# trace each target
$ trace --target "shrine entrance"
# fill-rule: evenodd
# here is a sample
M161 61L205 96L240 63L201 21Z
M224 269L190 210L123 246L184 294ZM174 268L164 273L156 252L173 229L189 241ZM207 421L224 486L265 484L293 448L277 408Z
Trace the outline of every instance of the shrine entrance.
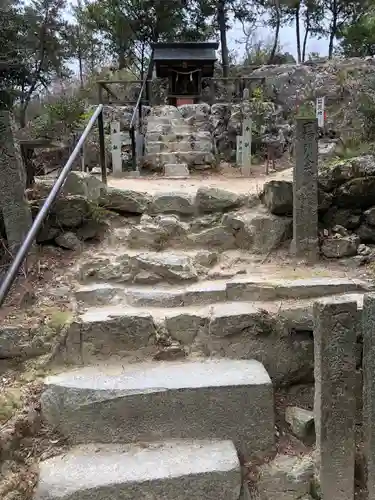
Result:
M202 78L212 78L214 70L214 65L217 59L215 52L218 48L218 43L214 42L185 42L181 43L153 43L155 71L158 78L168 78L168 104L178 106L185 104L192 104L200 102L202 87Z

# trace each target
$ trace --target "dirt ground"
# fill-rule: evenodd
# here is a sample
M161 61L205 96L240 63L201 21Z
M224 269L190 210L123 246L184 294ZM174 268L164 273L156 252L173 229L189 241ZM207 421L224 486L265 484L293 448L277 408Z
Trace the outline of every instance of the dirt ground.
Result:
M267 181L277 179L292 180L293 172L289 165L279 166L276 171L272 172L267 176L265 174L265 165L259 165L252 167L252 176L247 178L242 176L238 168L234 168L224 164L217 172L201 173L196 172L186 179L166 179L161 175L157 174L138 178L113 178L109 177L108 182L109 186L121 189L127 189L155 194L159 192L174 192L195 193L199 187L213 187L227 190L243 194L255 194L260 192Z

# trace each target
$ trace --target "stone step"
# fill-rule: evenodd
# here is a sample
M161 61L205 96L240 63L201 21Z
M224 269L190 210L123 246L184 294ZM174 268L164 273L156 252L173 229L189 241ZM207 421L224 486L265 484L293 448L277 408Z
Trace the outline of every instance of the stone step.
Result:
M176 130L173 126L172 128L164 129L164 131L160 129L152 131L148 129L146 136L146 143L149 142L161 141L162 142L169 143L172 141L182 141L180 140L189 141L193 136L197 142L198 141L212 142L212 138L209 131L194 131L189 128L185 130L181 129L181 128Z
M151 498L155 500L239 500L241 488L241 470L236 451L232 441L180 441L149 444L115 445L95 444L75 447L65 454L40 462L40 476L34 500L90 499L101 500L131 500Z
M95 442L112 443L152 442L175 439L216 439L233 441L240 452L246 457L271 451L274 443L274 411L273 390L270 378L262 364L253 360L238 360L219 359L213 360L154 362L127 364L88 366L46 378L46 389L41 398L43 418L53 427L75 444Z
M280 300L265 302L254 301L250 302L210 302L209 297L205 298L209 303L205 306L198 298L185 305L183 301L183 292L179 295L166 292L152 295L152 289L147 296L140 291L135 290L129 296L127 307L117 305L102 307L90 308L79 317L79 321L87 326L107 321L116 318L133 316L137 318L139 314L148 314L152 316L154 324L162 321L166 322L167 329L172 338L177 338L174 328L170 328L172 321L175 328L180 331L192 329L190 323L196 323L196 330L209 323L212 317L224 317L229 315L233 320L233 324L236 329L236 320L240 320L243 315L259 314L260 317L265 312L279 321L289 330L306 331L313 331L313 306L315 301L325 298L332 300L344 299L357 302L358 309L362 310L364 293L352 293L327 296L301 300ZM197 335L198 331L194 331L193 338ZM192 305L195 301L197 305Z
M152 154L164 152L188 151L193 148L191 148L191 144L185 140L180 141L173 141L168 143L163 141L148 141L145 147L145 154Z
M190 142L186 140L182 140L180 141L173 141L169 142L161 141L147 141L145 148L145 154L154 154L164 152L172 152L197 151L210 153L212 150L212 141Z
M185 163L195 165L208 164L212 163L213 159L212 153L205 152L192 150L186 150L188 151L169 152L165 152L150 154L150 153L145 155L144 160L147 163L149 163L163 167L167 164L174 163Z
M203 305L218 302L223 302L227 300L226 289L226 282L222 280L215 281L203 281L196 284L185 287L139 286L127 287L119 285L113 285L105 283L96 283L82 286L76 290L75 294L77 301L85 303L86 305L93 306L113 304L122 304L130 306L151 307L175 307L190 306L196 304Z
M322 278L298 279L293 280L271 279L267 280L255 277L239 278L236 277L228 280L202 281L184 286L124 286L105 283L86 285L78 288L75 293L76 299L89 305L122 304L130 306L153 307L175 307L210 304L218 302L233 301L252 301L262 302L311 299L319 297L336 295L355 292L364 293L372 289L368 283L359 280Z
M190 173L189 174L189 169L186 163L178 163L176 164L165 164L164 167L164 177L169 178L185 178L189 177Z

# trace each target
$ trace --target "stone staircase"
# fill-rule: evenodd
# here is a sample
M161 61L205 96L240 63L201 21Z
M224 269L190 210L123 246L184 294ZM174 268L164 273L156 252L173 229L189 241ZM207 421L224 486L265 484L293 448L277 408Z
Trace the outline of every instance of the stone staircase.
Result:
M213 148L211 135L209 131L198 131L184 119L178 108L171 106L161 106L152 108L150 114L147 118L145 141L145 154L144 163L153 170L163 171L168 176L179 177L183 177L189 174L189 167L201 167L212 164L214 160L212 152Z
M69 440L70 449L66 454L43 461L40 465L40 479L34 500L120 500L144 498L156 500L248 500L252 497L243 481L242 464L254 457L261 458L275 450L275 440L273 388L313 379L313 304L316 298L349 296L362 306L363 294L370 289L366 282L344 277L309 277L284 280L280 274L251 273L250 265L246 274L208 279L208 270L216 261L203 242L202 248L193 250L165 248L157 253L146 248L131 250L127 245L128 232L121 235L121 231L110 240L110 248L78 265L75 297L78 313L70 327L61 353L62 361L74 366L48 378L42 400L43 418Z

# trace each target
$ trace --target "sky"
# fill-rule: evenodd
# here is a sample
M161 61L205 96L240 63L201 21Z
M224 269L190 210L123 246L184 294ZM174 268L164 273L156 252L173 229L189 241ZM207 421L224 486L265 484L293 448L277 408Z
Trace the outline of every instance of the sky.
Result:
M283 51L291 53L296 59L297 54L296 47L295 25L291 26L283 27L280 31L280 44ZM239 56L243 55L244 43L240 41L244 39L244 36L241 24L237 23L228 32L228 44L231 50L235 50ZM308 41L307 48L307 53L316 52L323 56L328 55L328 45L327 40L323 39L319 40L311 37ZM266 28L257 29L257 35L259 39L266 39L273 36L273 31ZM304 33L303 27L301 24L301 37Z

